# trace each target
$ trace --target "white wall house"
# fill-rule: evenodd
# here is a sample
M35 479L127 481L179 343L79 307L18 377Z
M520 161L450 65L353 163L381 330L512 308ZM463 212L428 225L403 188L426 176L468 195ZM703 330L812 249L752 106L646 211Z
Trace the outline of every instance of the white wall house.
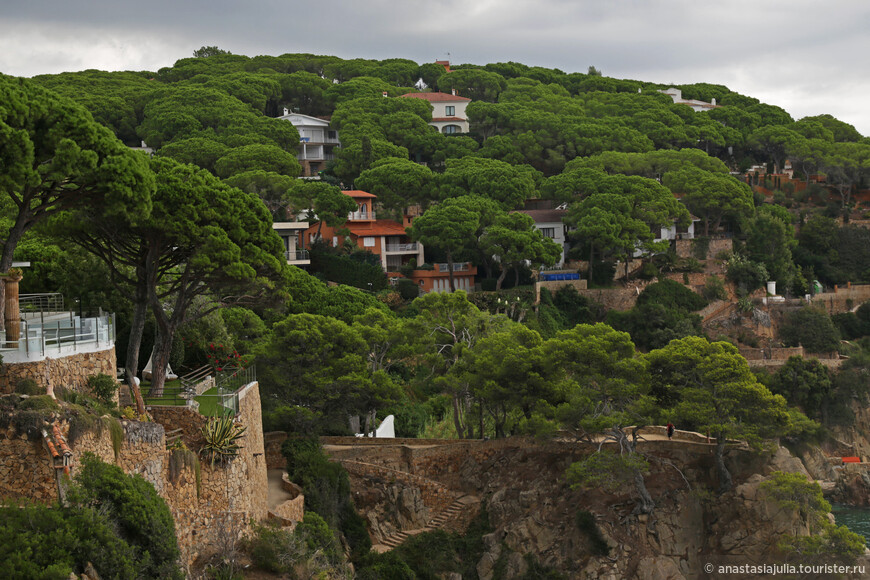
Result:
M318 172L324 169L325 163L334 158L333 148L340 147L338 132L330 128L329 121L319 118L292 112L285 108L284 115L277 118L291 122L301 136L297 158L301 163L304 177L317 176Z
M310 262L308 250L304 249L302 241L302 235L309 226L307 221L301 222L276 222L272 224L272 227L281 238L284 246L285 257L287 264L300 266L310 264Z
M410 93L400 96L400 98L419 98L429 101L433 107L432 120L429 124L434 127L440 132L445 134L460 133L468 133L469 125L466 115L466 108L471 99L455 95L455 90L452 94L433 92Z
M544 237L550 238L562 248L562 254L555 266L562 266L566 260L567 255L570 245L567 241L567 228L562 221L563 217L567 214L567 210L561 209L529 209L518 211L530 216L534 220L536 229L540 231Z
M720 107L716 104L716 100L714 97L710 103L708 103L703 101L690 99L682 99L681 89L673 88L658 91L669 96L670 96L675 104L681 104L689 106L696 112L708 111Z

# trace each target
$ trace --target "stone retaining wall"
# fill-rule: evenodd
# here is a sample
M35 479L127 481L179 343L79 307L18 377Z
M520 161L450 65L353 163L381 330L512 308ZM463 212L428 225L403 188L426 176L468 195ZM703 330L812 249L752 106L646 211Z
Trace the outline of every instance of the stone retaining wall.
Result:
M48 358L39 361L22 363L9 363L0 365L0 394L6 394L14 392L15 386L19 380L26 378L34 379L40 386L47 388L63 387L80 392L87 392L87 380L90 376L101 373L116 377L117 366L114 346L107 350L95 352L85 352L57 358Z
M573 286L578 292L587 289L588 281L584 279L579 279L577 280L542 281L537 281L535 284L535 304L540 303L540 293L542 288L546 288L553 294L564 286Z
M812 297L811 304L818 307L826 309L831 315L850 311L870 299L870 284L859 285L850 283L843 287L835 287L833 292L819 293Z
M170 476L170 451L165 448L165 430L161 422L122 421L125 437L116 462L109 429L84 434L70 446L73 453L73 476L84 452L92 452L106 462L117 463L126 473L143 475L167 502L175 520L176 532L184 563L190 564L199 557L225 551L229 542L236 541L253 520L264 520L268 511L268 488L258 385L252 383L239 390L239 413L236 418L247 426L247 431L242 439L240 456L226 465L201 463L200 483L197 487L195 469L183 467L173 480ZM12 429L0 430L0 499L30 499L43 502L51 502L57 499L57 488L49 454L42 441L30 441ZM188 415L183 413L163 413L163 421ZM60 429L65 436L68 432L69 424L63 423Z
M148 405L147 409L154 421L163 425L168 432L177 429L182 429L181 437L184 443L189 449L199 449L203 442L201 431L208 419L192 408L185 406L157 405Z

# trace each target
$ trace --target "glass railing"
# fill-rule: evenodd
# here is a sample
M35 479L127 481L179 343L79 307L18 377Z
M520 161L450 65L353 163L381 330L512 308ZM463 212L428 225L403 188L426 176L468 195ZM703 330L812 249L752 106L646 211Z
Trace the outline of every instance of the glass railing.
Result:
M71 313L53 315L49 312L43 312L31 317L22 317L17 340L6 331L0 332L0 352L5 363L17 363L41 360L47 357L65 356L78 352L94 352L112 347L115 341L116 334L115 315L107 313L92 317L81 317Z

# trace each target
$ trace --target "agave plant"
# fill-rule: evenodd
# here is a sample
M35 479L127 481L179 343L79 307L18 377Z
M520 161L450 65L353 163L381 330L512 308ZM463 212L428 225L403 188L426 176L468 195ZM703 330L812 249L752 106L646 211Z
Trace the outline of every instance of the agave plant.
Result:
M224 416L211 419L201 430L205 442L200 452L202 456L209 460L213 466L215 462L226 463L237 456L241 447L238 443L239 439L244 435L247 427L235 423L232 416Z

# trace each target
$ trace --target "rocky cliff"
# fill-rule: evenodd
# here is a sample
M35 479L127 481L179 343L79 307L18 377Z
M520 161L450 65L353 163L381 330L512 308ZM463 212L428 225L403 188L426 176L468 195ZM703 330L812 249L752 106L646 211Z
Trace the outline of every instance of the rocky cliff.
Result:
M784 562L776 547L784 534L806 535L808 526L794 510L784 509L761 493L760 486L774 471L807 473L800 460L781 447L760 454L740 445L729 448L726 459L735 481L733 491L719 496L710 491L716 486L713 446L673 441L651 441L640 445L652 464L646 483L657 505L653 516L632 516L634 501L630 489L613 495L599 490L572 490L563 477L569 464L594 451L592 446L572 443L542 444L519 440L467 446L441 451L437 462L409 453L387 453L391 458L403 457L404 465L393 462L392 468L400 468L436 479L459 495L472 493L483 500L494 532L484 537L486 552L476 566L479 579L522 578L529 566L524 554L532 554L537 561L571 578L671 580L703 577L704 564L724 557L735 563ZM422 508L406 485L389 484L374 492L363 479L355 479L355 490L371 499L356 504L365 510L376 536L422 522ZM608 549L605 555L596 546L589 529L577 523L579 511L590 512ZM376 451L366 460L376 461Z

